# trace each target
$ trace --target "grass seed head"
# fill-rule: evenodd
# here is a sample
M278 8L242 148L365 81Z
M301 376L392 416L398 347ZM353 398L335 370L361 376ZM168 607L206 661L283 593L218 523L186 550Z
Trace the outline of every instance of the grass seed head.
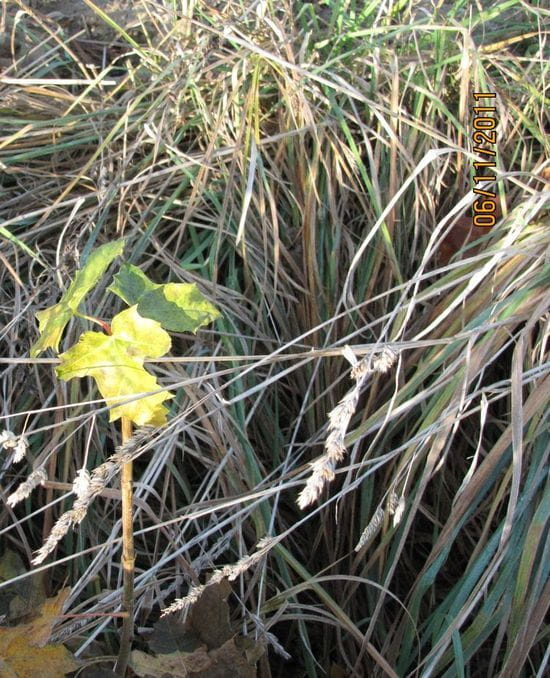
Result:
M20 484L16 491L9 495L6 503L11 507L13 507L21 501L29 496L33 490L47 480L47 474L44 468L40 466L40 468L32 472L24 482Z

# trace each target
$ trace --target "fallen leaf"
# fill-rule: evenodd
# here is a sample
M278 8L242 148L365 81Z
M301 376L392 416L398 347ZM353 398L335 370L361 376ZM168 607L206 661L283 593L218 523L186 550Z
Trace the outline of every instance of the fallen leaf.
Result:
M218 648L233 636L230 620L230 611L227 599L231 591L231 585L225 579L216 584L206 587L202 594L192 607L188 616L187 624L209 649Z
M28 571L21 557L16 551L6 548L0 559L0 584L8 583L0 589L0 618L11 622L39 611L46 597L44 586L44 572L34 574L24 579L10 584L11 580Z
M200 640L193 630L189 629L187 625L174 619L169 616L162 617L154 624L153 631L147 640L148 647L156 654L167 654L177 652L192 652L198 648L201 644Z
M255 678L256 674L255 666L247 661L245 654L235 645L235 639L231 638L224 643L221 647L208 651L205 646L201 646L191 653L181 652L174 652L169 654L149 655L140 651L131 652L130 665L133 671L141 678L164 678L168 677L189 678Z
M251 635L246 636L236 636L234 639L237 649L246 657L248 664L255 665L260 658L266 653L266 643L265 638L256 639Z
M38 617L27 623L11 627L0 627L0 677L5 678L57 678L77 669L79 665L68 650L62 645L45 645L51 636L55 622L62 612L63 605L71 589L64 589L56 596L45 601Z
M229 615L228 595L231 591L231 586L227 580L222 581L207 587L191 609L185 623L166 617L161 619L155 624L153 632L148 640L148 646L156 653L156 657L140 652L132 652L131 666L135 673L142 678L163 678L167 676L195 678L254 678L256 674L255 664L261 655L265 652L265 648L251 638L236 636L232 632Z
M0 671L0 676L13 676L19 678L58 678L78 669L78 664L67 649L61 645L47 645L43 647L30 647L24 636L12 636L10 643L0 642L0 651L4 668ZM0 638L5 634L0 633ZM1 633L5 630L0 628Z
M40 647L45 645L51 636L57 618L62 614L63 606L70 593L70 588L61 589L56 596L46 599L41 608L39 616L27 624L29 635L28 641L30 645Z
M211 661L211 665L204 669L195 670L191 675L191 678L233 678L237 676L240 678L255 678L256 674L255 666L248 663L245 654L235 645L235 639L231 638L220 647L209 652L208 655Z
M196 675L197 671L202 671L207 670L212 663L205 646L201 646L191 653L177 652L155 656L147 654L143 652L135 650L131 652L130 665L133 671L141 678L165 678L166 676L182 678L189 676Z

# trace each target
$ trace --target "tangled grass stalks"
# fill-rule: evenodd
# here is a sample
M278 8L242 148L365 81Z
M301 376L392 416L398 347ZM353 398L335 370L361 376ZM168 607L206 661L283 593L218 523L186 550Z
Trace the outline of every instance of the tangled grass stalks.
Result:
M36 334L35 312L53 302L95 246L124 235L130 260L156 281L196 282L223 312L213 328L174 338L172 355L149 366L172 393L170 423L133 448L137 626L146 633L174 600L189 600L215 577L234 575L231 618L235 627L276 639L283 652L266 655L258 664L259 675L320 675L321 671L371 676L543 675L548 637L543 618L547 609L548 319L548 163L545 11L534 3L408 3L134 2L130 16L112 13L109 22L86 1L86 21L49 3L15 1L2 4L0 140L0 276L2 428L11 431L0 453L0 549L15 549L29 560L67 515L78 529L63 531L45 563L52 591L69 581L71 616L59 621L53 638L70 639L78 657L117 652L116 616L121 598L119 492L105 486L118 467L116 434L91 383L58 383L52 358L28 359ZM500 197L502 217L474 243L469 229L473 189L472 92L493 92L497 137L494 178L483 186ZM109 318L118 310L117 299L98 284L81 312ZM374 367L368 356L388 345L400 358L387 372ZM86 322L74 320L61 343L72 346ZM13 441L24 433L28 449L15 468ZM346 345L358 362L350 391ZM271 537L269 551L256 558L255 545ZM76 478L77 500L67 504Z
M144 426L127 441L118 447L117 452L97 467L91 473L83 468L78 470L72 486L72 491L77 497L71 509L63 513L55 524L42 547L38 550L32 561L33 566L43 562L67 533L70 527L80 524L86 516L91 503L106 487L111 480L119 475L123 464L133 460L137 452L142 452L140 445L144 439L151 436L151 427ZM20 486L17 491L8 498L8 504L13 505L28 496L27 484L31 489L35 489L30 480L44 470L33 472L27 481ZM23 493L22 487L26 487Z

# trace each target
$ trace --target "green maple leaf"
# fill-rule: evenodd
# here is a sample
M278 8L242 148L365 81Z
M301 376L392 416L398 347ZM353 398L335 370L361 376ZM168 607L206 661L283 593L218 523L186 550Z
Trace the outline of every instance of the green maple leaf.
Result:
M162 403L174 396L167 391L162 391L148 395L141 395L161 388L154 377L143 368L144 359L161 357L170 349L171 339L156 320L140 317L136 304L114 316L111 336L97 332L84 332L76 344L60 356L61 364L55 370L61 379L68 380L75 377L90 376L94 378L102 396L111 408L110 422L125 416L139 426L148 425L159 426L165 423L168 410ZM143 396L128 402L134 396Z
M202 294L194 283L169 283L160 285L152 282L147 277L140 269L130 264L123 264L118 274L114 276L114 281L108 289L119 296L130 305L136 304L140 315L156 320L167 330L182 332L195 332L202 326L211 322L221 315L218 310Z
M100 247L91 254L84 267L77 272L69 287L58 303L54 305L36 313L39 324L40 337L30 349L30 356L35 357L48 348L58 349L63 332L68 322L78 311L78 307L87 293L95 286L111 262L118 256L122 254L124 246L124 240L117 240Z

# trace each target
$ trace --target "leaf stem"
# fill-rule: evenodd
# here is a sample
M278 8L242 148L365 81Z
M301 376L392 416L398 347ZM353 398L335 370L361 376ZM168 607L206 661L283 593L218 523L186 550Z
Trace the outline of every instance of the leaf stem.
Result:
M111 329L110 325L106 322L98 318L91 316L85 314L80 312L76 312L75 315L81 318L86 319L102 327L103 330L109 335L111 335Z
M122 602L123 622L119 653L115 667L115 673L119 676L125 675L129 659L133 635L134 585L134 573L135 559L133 535L133 520L132 505L133 497L132 486L133 476L132 461L122 464L121 475L122 515L122 545L123 591ZM132 437L132 422L126 417L121 418L122 446Z

